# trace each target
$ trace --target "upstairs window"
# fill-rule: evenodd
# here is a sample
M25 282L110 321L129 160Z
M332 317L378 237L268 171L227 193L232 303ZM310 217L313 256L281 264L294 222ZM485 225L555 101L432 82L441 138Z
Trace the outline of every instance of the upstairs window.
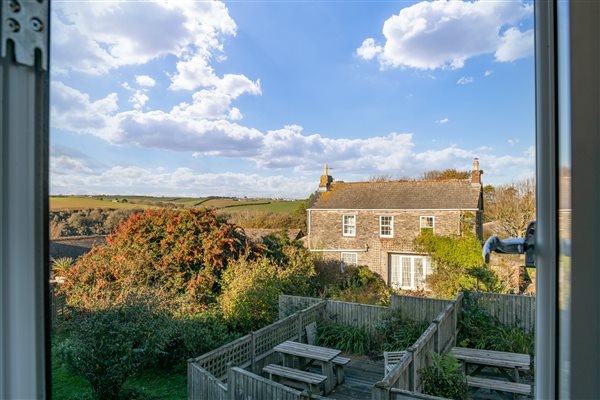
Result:
M380 216L380 237L388 238L392 238L393 236L393 216Z
M420 232L429 231L433 233L435 224L435 218L432 216L421 216L420 219Z
M343 236L355 236L356 234L356 216L354 215L344 215L343 218Z

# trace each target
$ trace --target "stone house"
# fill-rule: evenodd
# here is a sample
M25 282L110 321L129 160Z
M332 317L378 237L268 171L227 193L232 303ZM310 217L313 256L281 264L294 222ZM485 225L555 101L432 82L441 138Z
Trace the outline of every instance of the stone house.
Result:
M425 277L432 272L432 265L427 255L416 251L414 241L421 231L427 229L441 235L460 235L467 231L474 232L482 241L483 193L478 160L476 158L470 180L412 180L372 182L334 182L326 166L317 192L307 210L307 222L308 232L305 245L312 251L322 253L325 258L339 260L345 265L365 265L378 274L392 287L412 290L424 287Z

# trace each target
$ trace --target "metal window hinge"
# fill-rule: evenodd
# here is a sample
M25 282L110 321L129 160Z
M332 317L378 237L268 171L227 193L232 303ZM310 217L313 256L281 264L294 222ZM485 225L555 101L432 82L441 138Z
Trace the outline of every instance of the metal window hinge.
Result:
M14 43L14 50L16 62L20 64L31 66L35 66L35 55L36 49L39 49L41 54L41 70L48 70L48 33L49 29L48 12L48 0L0 0L1 6L0 15L2 19L2 28L0 33L1 47L1 56L6 58L8 42L11 41Z

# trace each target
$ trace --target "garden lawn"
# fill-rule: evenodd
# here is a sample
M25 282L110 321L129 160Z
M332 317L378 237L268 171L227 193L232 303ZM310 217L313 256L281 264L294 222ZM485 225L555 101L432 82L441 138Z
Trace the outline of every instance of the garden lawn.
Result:
M151 371L146 371L129 379L124 386L123 390L123 394L131 394L130 399L167 400L187 399L187 379L186 372L176 373L171 373L153 370ZM62 362L53 356L52 363L52 398L56 400L92 400L91 388L88 382L83 378L69 370Z

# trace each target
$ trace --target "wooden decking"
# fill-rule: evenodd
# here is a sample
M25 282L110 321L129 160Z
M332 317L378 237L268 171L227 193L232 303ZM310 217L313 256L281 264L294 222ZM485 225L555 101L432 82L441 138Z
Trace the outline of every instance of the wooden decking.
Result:
M384 364L383 360L377 361L372 361L366 357L350 355L344 355L352 359L345 367L344 373L345 379L342 385L336 386L330 394L326 397L327 399L348 400L366 400L371 399L371 388L377 382L383 379ZM319 371L317 368L315 372Z

